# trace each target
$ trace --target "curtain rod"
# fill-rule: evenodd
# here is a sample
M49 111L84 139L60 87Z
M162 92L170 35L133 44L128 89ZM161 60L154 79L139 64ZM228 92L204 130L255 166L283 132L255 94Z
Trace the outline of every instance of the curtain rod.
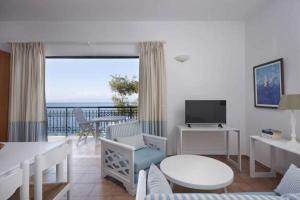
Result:
M89 41L85 42L81 41L39 41L37 42L42 42L49 45L84 45L88 46L97 45L136 45L140 42L139 41L133 42L134 41L129 42L131 41L93 41L95 42ZM29 41L10 41L7 43L24 43ZM164 44L166 44L166 42L164 41L158 41L161 42ZM32 42L31 40L30 42Z

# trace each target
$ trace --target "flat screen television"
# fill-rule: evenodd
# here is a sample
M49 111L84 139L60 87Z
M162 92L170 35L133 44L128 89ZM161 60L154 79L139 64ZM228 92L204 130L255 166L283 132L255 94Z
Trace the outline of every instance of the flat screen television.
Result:
M189 125L190 124L226 124L226 100L186 100L185 103L185 123Z

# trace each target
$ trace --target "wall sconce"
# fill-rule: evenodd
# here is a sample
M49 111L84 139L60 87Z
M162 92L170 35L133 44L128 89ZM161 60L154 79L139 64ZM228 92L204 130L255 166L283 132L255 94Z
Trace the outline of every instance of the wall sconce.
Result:
M187 61L189 58L189 56L187 55L179 55L174 58L176 61L177 61L182 63Z

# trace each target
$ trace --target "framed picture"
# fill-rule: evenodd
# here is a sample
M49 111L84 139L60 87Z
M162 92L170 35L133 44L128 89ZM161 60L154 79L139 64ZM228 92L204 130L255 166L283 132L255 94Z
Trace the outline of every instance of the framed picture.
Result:
M278 108L279 102L282 94L284 94L284 86L283 65L283 58L275 60L253 67L254 83L254 97L255 107L274 108Z

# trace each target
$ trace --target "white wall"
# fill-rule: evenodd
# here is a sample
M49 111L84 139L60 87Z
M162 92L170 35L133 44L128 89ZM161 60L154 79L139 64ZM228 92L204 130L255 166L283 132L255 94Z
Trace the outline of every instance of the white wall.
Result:
M175 142L176 126L184 123L184 99L227 99L228 103L228 123L233 126L240 128L242 132L242 138L244 141L245 125L245 94L244 90L245 74L245 51L244 22L232 21L234 22L108 22L63 22L59 23L49 22L0 22L0 42L15 41L73 41L132 42L150 40L159 40L166 41L165 49L167 70L168 125L169 153L174 153L175 147ZM136 46L131 44L124 45L110 44L97 46L63 45L47 45L47 55L137 55ZM195 153L212 153L219 154L224 153L223 137L212 135L202 137L196 136L192 137L188 137L185 143L187 151ZM190 55L190 60L182 64L175 61L174 57L180 54L186 54Z
M284 58L284 76L285 90L287 94L300 93L300 21L300 0L288 0L284 1L280 0L274 0L271 5L262 12L255 15L246 21L246 106L246 131L248 135L257 135L264 128L269 128L282 129L287 137L290 131L289 128L289 114L285 111L275 110L271 109L255 108L253 100L253 66L282 57ZM281 171L285 170L291 161L299 160L283 152L278 152L277 170ZM263 146L258 146L258 157L261 162L268 164L270 163L269 156L269 149ZM299 122L297 126L298 138L300 140L300 126ZM300 111L297 115L298 122L300 121ZM247 138L246 143L249 144L248 138ZM249 150L249 145L247 149Z

